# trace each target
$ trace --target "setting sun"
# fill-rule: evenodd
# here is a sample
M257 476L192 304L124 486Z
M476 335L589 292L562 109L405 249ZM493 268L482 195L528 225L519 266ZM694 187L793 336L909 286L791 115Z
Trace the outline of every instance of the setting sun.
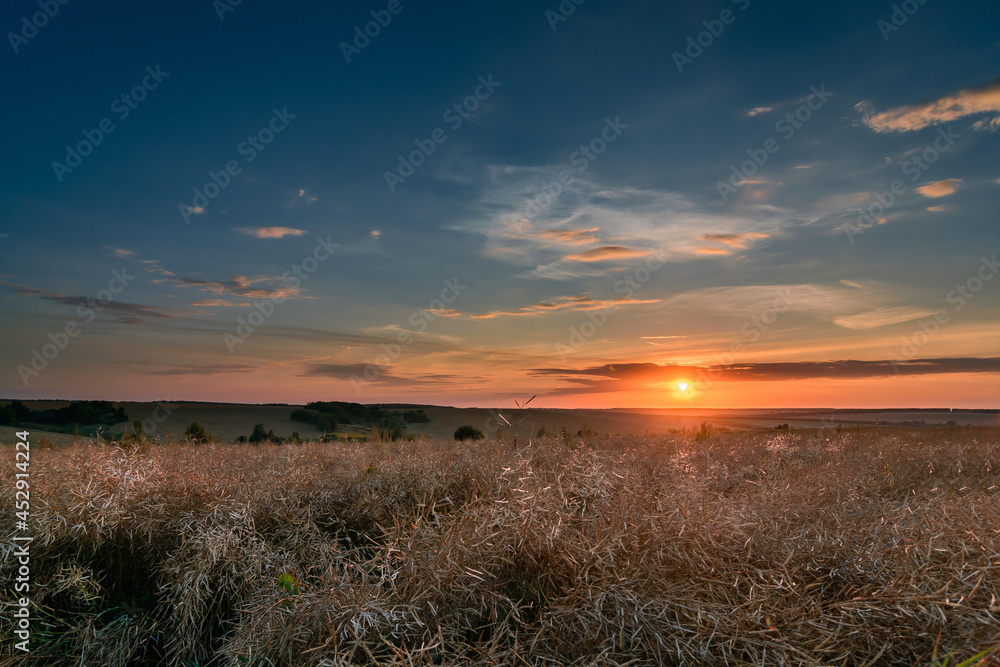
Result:
M687 390L688 386L689 385L685 382L681 382L677 384L678 389L682 392L684 392Z

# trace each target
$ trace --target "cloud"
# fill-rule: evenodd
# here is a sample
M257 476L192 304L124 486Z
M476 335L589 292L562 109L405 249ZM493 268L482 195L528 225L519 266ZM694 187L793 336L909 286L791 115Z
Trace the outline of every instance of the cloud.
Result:
M442 384L453 385L457 379L466 381L470 378L451 374L439 373L421 373L404 376L395 375L391 369L383 366L377 368L379 373L373 377L365 375L366 370L370 368L369 364L363 363L311 364L301 373L299 377L325 377L346 380L361 378L366 382L374 384L404 388L431 386L437 386Z
M365 370L370 364L362 363L348 363L346 364L312 364L300 374L301 376L314 377L332 377L342 379L349 379L353 376L364 377ZM380 377L389 375L390 371L382 367Z
M676 295L663 302L663 311L710 313L739 318L756 316L778 304L789 304L791 310L816 314L829 318L876 306L872 301L872 297L862 294L852 287L836 285L792 284L773 285L749 285L716 287L691 290Z
M752 117L762 113L766 113L771 111L772 107L761 106L763 107L757 107L751 110L747 114L747 116Z
M635 249L622 246L603 246L594 248L575 254L566 256L564 259L568 261L587 262L642 257L647 255L652 251Z
M106 302L94 297L70 296L32 288L16 286L14 293L26 296L32 296L68 307L90 309L97 313L108 313L120 322L128 324L140 324L150 319L177 319L181 313L173 313L168 310L150 306L115 300Z
M726 255L730 253L727 250L718 248L703 247L696 250L696 254L709 255Z
M453 309L429 308L424 311L436 317L452 318L461 316L463 312Z
M989 118L975 124L973 129L997 129L1000 117L1000 81L996 81L981 87L965 89L933 101L922 104L905 106L878 113L872 111L870 103L862 102L855 106L863 113L862 123L879 133L916 131L929 126L955 121L966 116L985 113L994 114Z
M755 233L728 233L726 234L704 234L699 238L702 240L721 243L735 247L742 248L746 248L748 241L763 239L769 237L765 234Z
M152 366L154 370L147 370L146 374L151 375L174 376L197 375L214 375L236 373L255 373L259 368L246 364L216 364L194 365L177 365L152 362L146 362L144 366Z
M117 257L122 258L130 258L134 255L134 251L115 247L109 247L108 249L112 251L112 254Z
M183 204L181 205L187 212L202 216L205 212L205 208L201 207L193 206Z
M843 327L856 330L865 330L909 321L933 315L937 311L930 309L921 309L910 307L895 307L891 308L881 308L865 312L835 318L834 323Z
M585 229L552 229L544 230L534 235L538 238L553 241L567 245L586 245L598 242L599 238L593 234L599 232L599 228L592 227Z
M619 306L659 303L660 299L652 299L642 300L622 297L610 300L602 301L596 300L586 296L563 296L550 301L537 303L514 310L499 310L469 316L473 319L491 319L503 316L531 316L566 310L579 311L588 311L615 308Z
M302 204L311 204L317 202L317 197L308 193L305 189L300 189L292 200L290 205L294 207L294 206Z
M185 287L196 287L217 295L228 295L246 298L269 299L278 300L300 296L303 291L301 287L282 284L284 280L280 278L262 277L249 278L241 276L236 276L229 280L209 281L186 277L182 277L163 279ZM261 286L269 282L272 286Z
M872 361L846 360L807 362L765 362L704 366L672 364L638 363L609 364L581 369L540 368L531 370L531 375L560 379L571 384L548 392L548 396L587 393L600 393L642 388L652 385L683 380L697 384L701 381L784 381L822 378L847 379L963 373L1000 373L1000 357L984 358L946 358L893 361L876 360Z
M202 301L192 302L190 305L194 307L251 307L253 303L245 302L231 302L220 299L207 299Z
M466 218L450 225L449 229L485 236L484 256L527 268L519 277L560 280L603 275L613 269L596 260L625 256L640 257L656 249L662 250L668 262L691 260L702 246L705 229L717 234L741 234L744 245L774 235L790 223L783 209L758 204L721 211L708 210L680 193L599 183L593 173L574 173L557 195L547 194L567 165L526 166L490 165L476 175L483 185ZM566 245L575 247L566 257ZM611 246L627 250L600 250Z
M308 233L304 230L278 226L271 226L269 227L249 227L235 228L236 231L262 239L279 239L288 236L300 236Z
M957 191L958 187L962 183L962 179L952 178L926 184L926 185L916 188L916 191L925 197L930 198L936 198L950 195Z

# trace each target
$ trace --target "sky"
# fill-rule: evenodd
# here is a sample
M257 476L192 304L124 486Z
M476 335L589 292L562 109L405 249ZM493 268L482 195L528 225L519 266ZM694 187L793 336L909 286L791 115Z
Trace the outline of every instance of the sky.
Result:
M0 10L6 100L0 189L0 397L294 403L323 400L503 407L535 395L538 407L1000 407L1000 219L1000 5L992 1L795 3L754 0L673 3L578 0L491 3L390 1L269 3L226 0L162 3L13 0Z

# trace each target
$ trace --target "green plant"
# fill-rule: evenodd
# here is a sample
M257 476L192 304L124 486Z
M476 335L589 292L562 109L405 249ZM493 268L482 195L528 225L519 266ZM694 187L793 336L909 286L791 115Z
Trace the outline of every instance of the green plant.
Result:
M191 442L198 444L204 443L209 441L209 436L204 427L196 421L192 421L185 430L184 433L185 438Z
M468 425L463 425L456 429L453 435L454 439L459 441L463 441L471 439L481 440L485 437L483 432L481 429Z

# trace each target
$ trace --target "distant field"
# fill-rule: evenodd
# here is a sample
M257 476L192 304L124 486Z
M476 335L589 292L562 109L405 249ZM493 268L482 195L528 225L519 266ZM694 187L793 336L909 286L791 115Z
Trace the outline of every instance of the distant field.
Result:
M873 665L950 667L1000 646L1000 428L883 428L812 431L762 431L634 436L557 437L460 443L437 440L289 445L170 445L33 447L31 453L31 547L32 655L14 652L10 601L0 619L0 649L11 665L442 665ZM4 483L0 492L0 514L15 516L14 483ZM0 564L0 588L14 586L15 558ZM13 545L13 525L3 523L3 543ZM14 447L3 450L12 472Z
M536 434L541 427L558 434L564 426L574 434L586 427L603 434L666 434L677 430L698 428L702 423L735 430L766 429L785 423L794 428L832 428L836 426L909 424L923 421L925 425L943 425L950 421L963 425L1000 425L999 411L886 411L740 410L680 409L663 410L643 409L582 410L530 409L522 411L509 408L492 409L393 404L388 409L424 408L432 422L408 425L407 432L437 438L450 438L458 426L469 424L492 435L502 422L498 415L523 422L518 432L523 437ZM323 432L308 424L291 420L290 413L301 405L286 406L180 402L163 404L126 402L114 404L123 406L131 422L137 420L145 422L147 434L165 442L168 436L176 442L190 423L196 420L220 441L231 441L242 435L248 435L259 422L285 439L297 431L303 439L318 438ZM32 410L66 406L68 401L24 401ZM52 442L63 444L72 442L72 436L48 433L36 428L34 432ZM343 425L339 430L344 433L370 433L369 425ZM0 426L0 442L13 442L13 428ZM120 424L107 433L120 434L126 425Z

